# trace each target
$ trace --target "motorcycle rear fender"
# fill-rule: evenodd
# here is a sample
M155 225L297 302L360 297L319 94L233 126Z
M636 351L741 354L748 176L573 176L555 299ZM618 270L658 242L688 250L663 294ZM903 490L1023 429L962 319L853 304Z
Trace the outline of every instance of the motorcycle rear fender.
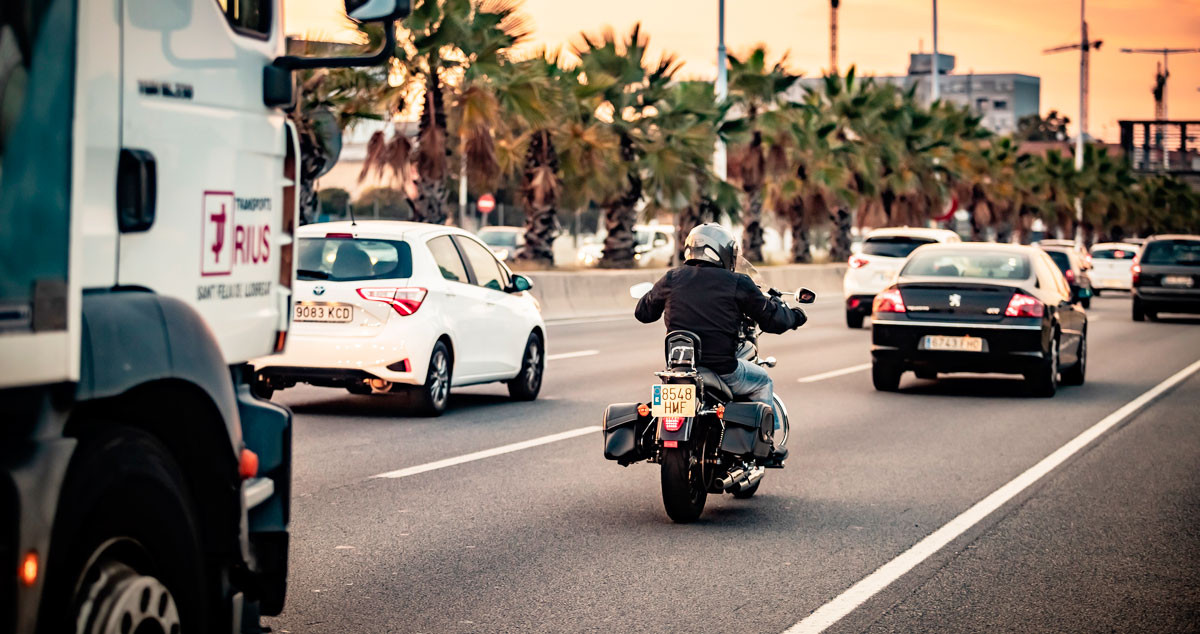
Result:
M670 441L687 442L690 438L695 419L691 418L685 419L684 424L676 431L672 432L666 430L662 423L661 418L655 420L659 442Z

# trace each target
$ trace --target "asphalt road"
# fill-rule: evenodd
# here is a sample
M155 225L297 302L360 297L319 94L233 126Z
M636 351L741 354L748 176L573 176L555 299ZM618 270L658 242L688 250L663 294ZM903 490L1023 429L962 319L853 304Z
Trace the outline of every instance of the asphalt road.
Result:
M604 460L598 427L605 404L643 399L661 363L663 327L622 319L549 325L547 377L540 400L513 404L500 384L456 391L449 412L439 419L407 418L397 399L301 386L275 395L296 412L291 563L287 608L268 625L286 632L488 632L785 631L1129 402L1200 358L1200 318L1134 324L1126 296L1094 299L1091 316L1089 377L1084 387L1063 387L1053 400L1027 397L1019 378L971 376L925 381L906 374L899 393L877 393L869 383L869 330L846 330L836 297L811 307L809 324L793 334L763 337L763 351L780 359L772 374L792 416L788 468L768 473L758 494L749 501L711 495L701 522L673 525L662 510L657 465L623 467ZM1197 373L1117 425L884 587L860 600L829 631L1178 631L1198 628L1200 615L1200 378ZM445 460L453 464L397 478L371 477ZM571 436L523 448L505 446L557 434ZM453 459L498 448L494 455L463 462Z

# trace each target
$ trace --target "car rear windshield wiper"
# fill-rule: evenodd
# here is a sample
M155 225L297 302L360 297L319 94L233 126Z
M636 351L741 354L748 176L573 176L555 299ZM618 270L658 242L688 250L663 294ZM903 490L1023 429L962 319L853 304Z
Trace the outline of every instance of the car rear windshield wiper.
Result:
M297 269L297 276L315 279L321 279L325 280L329 279L330 275L324 271L305 269Z

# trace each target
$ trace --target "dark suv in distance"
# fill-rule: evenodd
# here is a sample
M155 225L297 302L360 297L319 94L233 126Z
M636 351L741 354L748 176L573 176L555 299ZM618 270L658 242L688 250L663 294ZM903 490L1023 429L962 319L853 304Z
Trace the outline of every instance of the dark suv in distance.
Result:
M1200 313L1200 235L1161 235L1149 239L1132 266L1132 316L1134 321L1142 321L1146 318L1155 319L1160 312L1188 313Z
M1061 271L1069 285L1073 299L1078 301L1083 308L1090 308L1091 298L1094 293L1089 272L1090 266L1076 246L1060 246L1047 244L1046 240L1037 245L1049 255Z

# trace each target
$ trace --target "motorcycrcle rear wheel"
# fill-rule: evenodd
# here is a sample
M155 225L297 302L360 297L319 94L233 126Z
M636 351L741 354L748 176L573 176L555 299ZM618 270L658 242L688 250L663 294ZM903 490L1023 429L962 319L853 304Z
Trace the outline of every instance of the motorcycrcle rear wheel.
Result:
M699 447L664 448L661 469L661 481L663 501L668 516L676 523L688 523L696 520L702 512L707 498L707 487L704 482L702 470L702 452Z

